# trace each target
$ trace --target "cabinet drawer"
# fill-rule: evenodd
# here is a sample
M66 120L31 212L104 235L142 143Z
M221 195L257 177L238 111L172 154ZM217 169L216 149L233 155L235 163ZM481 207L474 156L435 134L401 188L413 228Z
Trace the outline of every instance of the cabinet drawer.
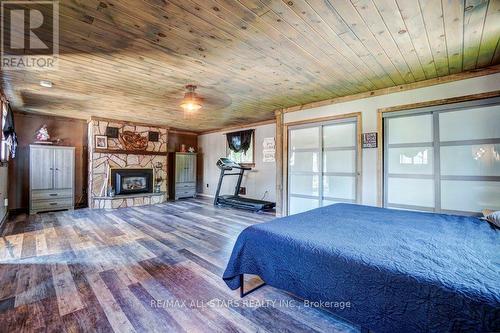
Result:
M36 200L32 201L32 205L31 209L34 210L54 210L58 209L71 208L73 203L71 198L60 198L62 199L42 200Z
M73 194L73 190L71 189L56 189L52 190L33 190L32 193L32 200L50 200L60 198L71 198Z
M196 191L196 187L192 186L187 187L187 186L185 187L176 187L175 190L176 193L180 192L193 191L193 192Z
M196 193L196 192L193 187L193 189L187 190L180 190L176 191L176 198L180 198L191 197L195 195Z
M191 188L197 187L195 182L176 182L175 185L176 189Z

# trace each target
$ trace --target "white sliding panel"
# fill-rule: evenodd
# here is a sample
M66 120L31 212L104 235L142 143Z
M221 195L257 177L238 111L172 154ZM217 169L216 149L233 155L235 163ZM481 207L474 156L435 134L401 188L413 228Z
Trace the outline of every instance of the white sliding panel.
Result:
M293 127L289 128L288 177L288 213L293 214L340 202L357 203L357 183L358 179L357 160L357 123L355 118L350 119Z
M385 173L384 194L385 206L389 207L409 209L434 210L435 194L434 178L433 119L432 113L421 114L389 118L384 119L385 147L384 169Z
M335 122L323 125L323 183L322 206L327 205L331 202L342 202L355 203L357 195L356 191L357 185L357 124L355 120L347 120L339 122Z
M288 183L288 200L289 214L295 214L319 207L320 203L320 163L321 153L320 133L321 129L318 125L314 127L290 129L289 134L289 152L288 159L289 163L288 168L289 172Z
M440 182L441 192L441 210L456 212L479 212L483 209L500 209L500 105L490 105L473 108L439 113L440 158L441 172Z

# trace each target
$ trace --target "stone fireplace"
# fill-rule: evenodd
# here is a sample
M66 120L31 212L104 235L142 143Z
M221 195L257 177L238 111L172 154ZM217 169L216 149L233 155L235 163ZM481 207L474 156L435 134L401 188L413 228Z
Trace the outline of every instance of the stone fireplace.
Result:
M161 203L167 200L167 148L168 128L92 117L88 125L89 135L89 183L88 188L90 208L119 208ZM96 147L95 139L98 135L102 143L102 137L106 135L108 126L117 129L118 137L107 137L107 147ZM131 133L139 138L146 145L140 149L131 149L129 144L123 139L123 133L130 137ZM115 195L110 197L109 193L111 188L115 191ZM157 134L151 135L152 132Z

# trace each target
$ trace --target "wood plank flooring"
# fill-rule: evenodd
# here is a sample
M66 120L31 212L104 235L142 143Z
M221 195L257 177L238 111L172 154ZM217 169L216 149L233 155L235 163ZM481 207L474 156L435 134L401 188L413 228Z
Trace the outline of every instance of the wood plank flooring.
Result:
M41 214L34 216L20 215L7 221L0 242L0 331L5 332L196 332L359 332L357 328L323 310L304 306L301 300L280 290L267 286L242 299L225 285L221 277L237 236L246 226L271 220L273 215L214 207L208 199L191 199L172 203L115 210L81 210Z

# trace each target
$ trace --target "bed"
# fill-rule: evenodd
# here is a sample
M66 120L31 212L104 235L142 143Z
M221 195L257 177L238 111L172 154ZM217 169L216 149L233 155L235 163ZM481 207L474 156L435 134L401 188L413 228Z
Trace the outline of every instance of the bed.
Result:
M259 275L266 284L292 293L306 300L328 302L328 310L366 329L376 332L481 332L500 331L500 232L479 218L387 209L349 204L337 204L247 227L238 237L223 277L229 287L234 290L241 286L243 273ZM350 302L350 308L335 307L336 302Z

